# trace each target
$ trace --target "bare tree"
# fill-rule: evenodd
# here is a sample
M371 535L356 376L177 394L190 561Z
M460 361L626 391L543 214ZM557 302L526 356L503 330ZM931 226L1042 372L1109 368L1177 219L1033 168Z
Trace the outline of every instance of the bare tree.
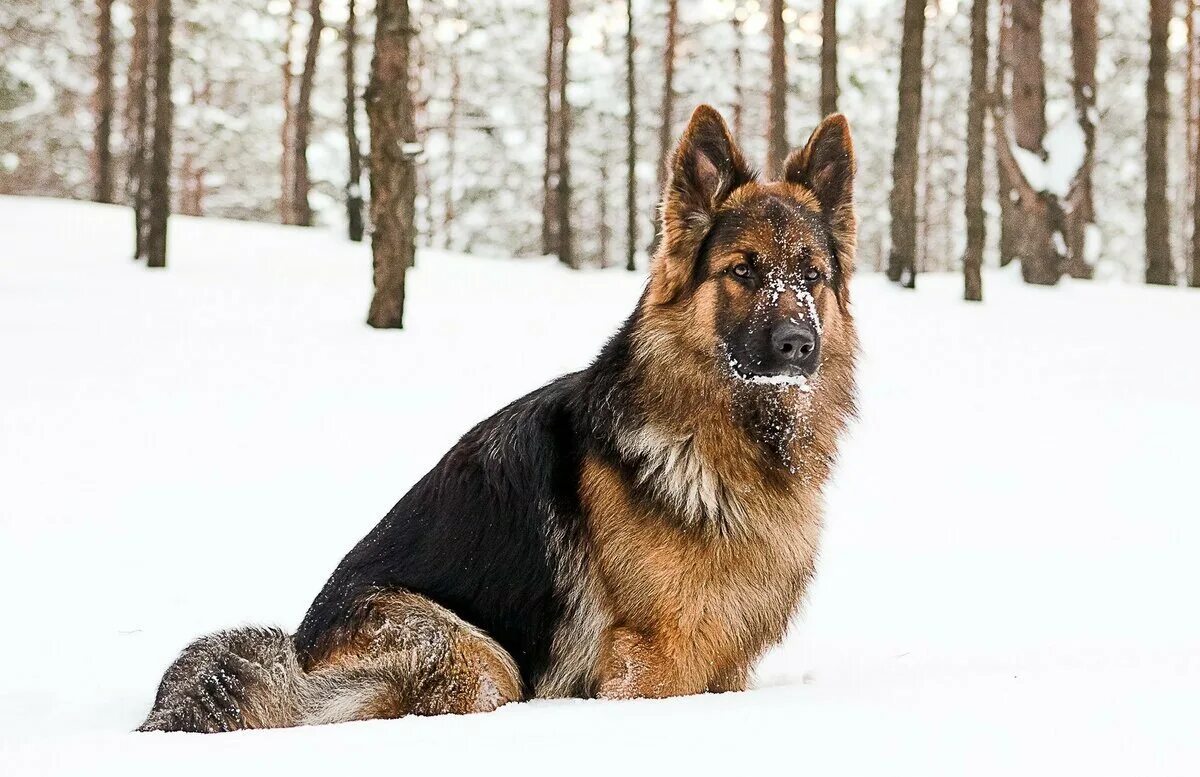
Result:
M899 92L899 105L893 163L893 180L890 198L891 228L891 249L888 262L888 278L911 288L915 285L917 224L916 219L916 188L918 172L923 72L923 45L925 22L925 0L905 0L903 16Z
M669 160L674 140L674 82L678 19L678 0L668 0L663 61L663 88L660 112L657 192L660 199L667 181ZM652 212L653 238L651 244L651 253L656 249L661 236L661 228L658 212L659 202L656 198ZM629 87L632 96L633 83L631 80ZM631 263L628 269L634 270Z
M312 212L308 197L311 184L307 159L307 151L312 120L311 102L321 35L324 26L320 0L310 0L309 10L310 22L305 58L300 80L295 111L294 172L294 187L293 200L295 211L295 223L304 226L312 225Z
M299 8L299 0L290 0L284 31L282 75L283 120L281 126L281 178L280 219L283 224L296 224L294 197L295 193L295 112L293 63L294 59L293 46Z
M1196 49L1198 43L1195 31L1197 4L1196 0L1188 0L1187 13L1191 32L1188 80L1192 97L1192 105L1188 115L1193 128L1189 138L1189 156L1191 163L1192 195L1192 226L1190 271L1188 280L1191 287L1200 288L1200 115L1196 115L1200 108L1200 68L1200 58L1197 54Z
M636 271L637 210L636 183L636 102L634 57L636 42L634 34L633 0L626 0L625 6L627 26L626 31L625 63L626 69L627 109L626 113L627 169L626 184L627 214L626 270ZM664 106L670 109L669 98L664 95ZM669 113L663 117L664 124L669 124ZM675 6L675 0L671 0L671 7Z
M444 189L445 193L442 226L442 244L447 248L453 247L453 229L456 216L456 194L454 183L457 178L458 144L458 127L461 108L461 89L462 83L460 57L456 41L451 47L448 53L448 62L451 73L450 108L447 120L446 135L447 144L446 155L446 167L447 183Z
M744 33L741 20L740 21L735 13L731 18L734 34L733 65L734 94L733 117L733 132L738 141L742 142L744 138L744 123L745 99L743 49L744 49Z
M110 139L112 128L114 107L113 74L112 0L97 0L97 53L95 74L96 86L94 97L95 125L93 148L93 167L94 201L104 203L113 203L112 153Z
M786 129L787 80L786 59L786 36L783 16L784 0L770 0L770 32L771 38L769 108L765 173L768 179L773 180L781 177L783 173L783 165L789 150Z
M1046 131L1045 107L1046 99L1042 36L1043 0L1002 0L1002 19L1000 29L998 96L993 102L993 128L997 158L1001 171L1001 264L1019 256L1024 281L1049 286L1059 281L1062 271L1062 260L1054 241L1054 234L1062 228L1062 209L1055 197L1048 192L1035 189L1025 177L1017 156L1023 150L1029 158L1044 160L1047 156L1043 143Z
M364 234L363 211L363 201L361 189L362 170L361 155L357 127L358 89L356 79L356 50L358 38L355 0L349 0L344 34L345 42L345 124L348 148L348 174L346 195L349 240L361 242Z
M1147 83L1145 235L1146 253L1146 281L1151 284L1172 285L1175 281L1170 252L1170 216L1167 195L1167 135L1170 117L1169 98L1166 78L1169 60L1167 39L1172 10L1172 0L1149 0L1149 43L1150 53Z
M839 93L837 66L838 34L836 16L837 0L823 0L822 11L821 81L820 104L820 111L823 117L836 112Z
M1094 229L1095 220L1092 181L1095 151L1096 125L1096 63L1098 44L1097 19L1097 0L1070 0L1074 98L1077 122L1084 137L1084 158L1071 183L1065 204L1063 230L1067 253L1066 271L1073 277L1082 279L1091 278L1093 273L1087 254L1087 236L1089 229Z
M148 223L146 241L147 267L166 267L168 218L171 210L171 190L170 186L172 141L173 109L171 94L171 72L173 61L173 51L171 39L173 24L171 0L155 0L154 69L154 118L153 147L149 170Z
M569 266L574 267L570 226L570 174L569 155L570 109L567 99L570 0L549 0L549 29L547 50L545 103L546 115L546 151L543 184L544 193L542 241L544 253L557 255L561 261Z
M127 195L133 207L135 227L133 259L145 257L149 194L148 171L150 146L148 140L151 104L150 84L152 80L150 68L150 55L153 47L151 10L152 0L131 0L133 31L126 92L125 131L128 151L127 170Z
M375 290L367 320L370 326L378 328L401 328L403 323L406 269L412 264L415 252L416 145L413 96L410 81L410 45L412 34L408 0L377 0L375 48L366 100L370 140L370 208L373 227L372 244Z
M967 244L963 263L964 281L964 299L970 301L982 301L982 285L981 270L986 237L986 227L983 203L984 191L983 163L985 146L988 56L988 7L990 0L973 0L971 23L971 78L968 102L967 137L967 157L965 179L965 214L967 229Z

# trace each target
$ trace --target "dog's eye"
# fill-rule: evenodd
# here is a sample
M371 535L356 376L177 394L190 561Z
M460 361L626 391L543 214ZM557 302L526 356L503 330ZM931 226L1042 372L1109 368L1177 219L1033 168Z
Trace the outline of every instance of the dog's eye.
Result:
M748 263L744 262L740 262L732 267L732 272L737 278L746 279L750 277L752 271Z
M804 280L809 283L818 283L822 278L822 274L820 270L814 267L810 267L804 274Z

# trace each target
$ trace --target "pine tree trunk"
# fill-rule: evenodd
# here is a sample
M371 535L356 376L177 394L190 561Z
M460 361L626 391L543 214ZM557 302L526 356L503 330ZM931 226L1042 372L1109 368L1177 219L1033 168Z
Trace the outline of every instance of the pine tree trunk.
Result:
M378 328L401 328L403 323L406 269L412 264L415 252L415 200L416 194L414 109L409 70L412 31L407 0L378 0L374 58L366 99L370 141L370 208L373 227L372 246L375 291L367 321L370 326Z
M657 188L658 198L654 204L652 215L653 237L650 247L651 254L655 251L661 238L661 225L658 215L659 201L664 193L669 166L669 161L674 141L674 81L678 18L678 0L668 0L664 53L663 57L664 69L664 79L660 115ZM631 94L633 87L630 81Z
M786 36L783 18L784 0L770 0L769 5L770 20L769 24L771 37L769 105L767 141L767 156L764 173L768 180L775 180L782 177L784 162L789 151L786 128L787 79L786 64Z
M295 113L294 176L294 193L295 223L302 226L312 226L312 212L309 200L310 180L307 153L312 120L311 104L321 33L324 25L321 10L321 0L310 0L310 24L304 64L300 79Z
M610 161L608 150L606 147L601 156L599 173L600 177L598 203L599 265L601 269L606 269L609 265L612 232L609 215Z
M564 111L560 102L561 86L559 82L562 72L560 60L564 58L566 47L564 33L567 0L549 0L547 52L546 57L546 86L544 96L546 133L545 160L543 179L542 248L545 255L560 255L560 245L558 203L558 193L560 181L560 166L563 156L559 146L562 136L561 123Z
M134 29L126 95L126 119L127 145L129 149L127 179L127 195L134 211L135 233L133 259L145 257L149 191L148 183L150 103L150 54L153 47L151 17L151 0L132 0L131 9Z
M1196 196L1197 176L1197 87L1196 69L1197 64L1195 16L1196 0L1186 0L1185 5L1186 41L1186 65L1185 90L1186 130L1185 143L1187 162L1187 178L1183 208L1185 212L1193 208ZM1195 276L1195 252L1192 245L1185 245L1184 250L1189 286ZM1192 243L1197 237L1193 228Z
M1151 284L1172 285L1175 281L1170 252L1170 218L1167 194L1167 135L1170 116L1166 77L1169 60L1167 44L1168 29L1172 11L1172 0L1150 0L1149 8L1150 36L1150 53L1147 84L1145 233L1146 255L1146 281Z
M348 223L348 236L351 241L361 242L364 234L363 211L363 201L361 187L362 173L361 150L356 126L357 118L358 89L356 79L356 50L358 38L355 0L349 0L345 30L345 105L346 115L345 124L348 147L348 180L346 190L346 196Z
M1054 242L1054 234L1062 228L1062 211L1058 202L1049 194L1033 189L1025 179L1011 143L1041 159L1046 157L1043 142L1046 130L1045 110L1046 98L1044 67L1042 56L1042 0L1010 0L1007 4L1012 24L1003 23L1001 54L1003 58L998 86L1001 90L1007 84L1011 92L999 96L994 107L994 132L997 148L997 157L1002 169L1002 197L1009 207L1002 215L1001 249L1003 259L1020 258L1022 276L1027 283L1050 285L1057 283L1062 273L1062 261Z
M837 67L837 59L838 37L836 17L837 0L823 0L822 24L820 111L823 117L836 112L839 94Z
M1200 115L1192 114L1193 130L1190 140L1189 152L1192 168L1191 172L1193 181L1192 196L1192 204L1191 266L1188 280L1191 287L1200 288ZM1200 58L1195 52L1196 46L1200 41L1192 40L1193 62L1188 76L1194 97L1194 103L1200 103L1200 61L1194 61ZM1195 35L1195 17L1197 10L1196 0L1188 0L1188 11L1194 38L1200 37ZM1200 104L1194 104L1193 111L1200 111Z
M558 255L561 262L572 268L577 268L578 264L573 251L571 216L571 180L570 157L571 109L568 99L569 68L570 16L569 0L559 0L562 5L560 38L561 50L557 63L559 70L557 80L560 115L558 126L559 136L557 146L559 155L556 209L558 224L557 231L559 248Z
M114 107L113 74L112 0L97 0L98 19L97 26L96 90L94 96L95 126L93 150L94 201L104 203L113 203L112 157L110 140Z
M627 24L625 53L627 102L626 129L627 153L626 189L627 215L626 270L636 271L637 212L636 181L636 115L635 64L634 58L635 46L633 4L632 0L626 0L625 7ZM668 111L662 118L664 128L670 124L670 87L669 82L664 91L664 109ZM676 0L671 0L671 9L674 10ZM673 39L673 29L668 37Z
M1095 221L1092 182L1094 163L1096 126L1096 78L1095 74L1098 45L1097 18L1097 0L1070 0L1072 37L1073 89L1078 124L1084 136L1084 159L1070 187L1065 205L1063 230L1067 251L1067 271L1074 279L1092 278L1093 270L1087 258L1087 235Z
M891 251L888 262L888 276L890 280L902 282L908 287L915 285L915 260L917 229L916 216L916 187L918 170L922 99L923 63L923 44L925 21L925 0L905 0L903 19L899 91L899 105L893 163L893 183L890 198L891 228Z
M998 121L997 115L1008 112L1006 83L1008 63L1012 61L1012 6L1013 0L998 0L1000 19L998 30L997 54L992 96L995 143L1006 142L999 131L1003 125ZM998 187L999 219L999 265L1004 268L1017 257L1015 223L1016 219L1015 200L1017 196L1015 184L1010 178L1001 156L998 152L996 156Z
M296 224L296 219L294 198L295 192L295 112L294 87L295 79L292 72L294 35L299 7L299 0L290 0L288 16L285 23L282 72L283 119L281 127L281 178L280 219L282 224Z
M447 180L444 188L445 198L443 213L443 246L448 249L453 248L453 227L456 216L456 203L454 183L457 179L457 131L461 102L461 69L458 50L449 53L449 64L451 71L450 109L446 133L447 137L446 168Z
M147 265L151 267L166 268L168 219L171 209L171 168L173 109L171 94L171 71L173 59L171 36L173 25L171 0L155 0L154 109L153 153L150 161L147 242Z
M967 155L965 179L965 215L967 230L967 242L963 265L964 279L964 299L968 301L982 301L981 270L986 237L986 222L983 204L984 192L983 162L985 145L988 56L988 0L973 0L971 23L971 78L968 102L967 139Z
M741 21L735 16L731 20L734 31L733 69L734 89L733 122L733 132L736 139L740 142L744 139L744 123L745 99L743 49L744 49L744 34Z

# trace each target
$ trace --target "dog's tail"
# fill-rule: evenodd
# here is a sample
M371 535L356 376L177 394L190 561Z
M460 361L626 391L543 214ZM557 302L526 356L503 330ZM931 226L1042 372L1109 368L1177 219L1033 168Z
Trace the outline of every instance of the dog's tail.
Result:
M167 670L161 682L151 711L138 731L174 731L215 732L254 728L273 728L294 726L301 722L304 676L291 636L277 628L248 627L216 633L200 638L186 648Z

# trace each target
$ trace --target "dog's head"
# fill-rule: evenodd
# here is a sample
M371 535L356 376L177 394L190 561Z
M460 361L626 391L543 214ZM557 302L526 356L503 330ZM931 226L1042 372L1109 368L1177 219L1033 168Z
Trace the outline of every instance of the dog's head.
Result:
M852 359L855 343L849 317L848 283L853 267L857 223L853 206L854 153L848 122L840 114L825 118L804 147L789 154L781 181L758 182L720 116L712 107L702 105L695 111L673 155L661 209L663 238L653 264L645 309L662 333L701 358L712 358L731 380L744 385L809 388L808 382L832 361Z

